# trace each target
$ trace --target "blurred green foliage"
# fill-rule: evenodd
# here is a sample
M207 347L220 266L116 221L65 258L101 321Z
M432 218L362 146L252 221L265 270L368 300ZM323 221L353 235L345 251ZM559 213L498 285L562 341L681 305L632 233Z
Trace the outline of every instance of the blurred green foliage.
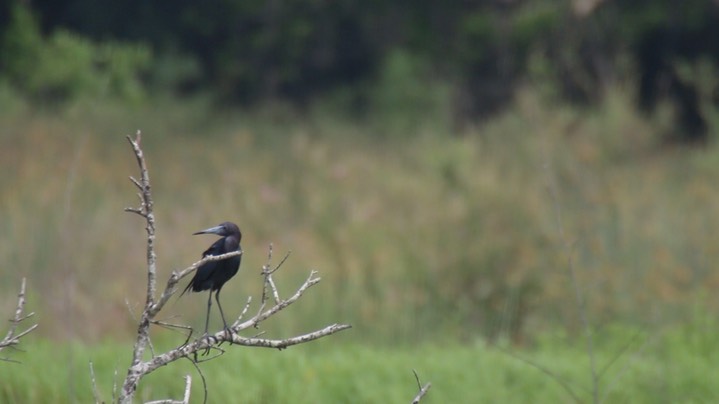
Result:
M28 8L18 4L13 8L10 23L4 33L0 51L3 56L1 64L3 73L2 78L13 88L35 100L53 103L68 101L81 97L112 97L131 102L141 100L145 95L145 89L140 80L142 74L149 66L152 59L150 51L146 46L126 44L110 41L96 44L86 38L59 28L50 36L46 38L41 34L39 25Z
M430 133L436 133L444 128L450 127L452 121L450 91L447 84L432 79L432 74L423 58L403 50L397 50L389 54L379 70L380 74L370 90L368 99L370 107L366 119L377 128L373 132L380 137L415 136Z
M556 95L571 101L596 105L614 85L633 87L641 103L651 113L664 99L673 103L680 130L677 139L706 140L714 127L706 106L715 111L718 100L700 101L698 93L710 83L687 80L678 73L675 65L719 64L719 44L707 39L719 37L719 8L713 1L693 0L675 3L650 1L625 2L550 0L529 0L513 2L475 1L390 2L349 0L328 2L293 0L266 1L214 0L208 5L186 0L170 4L130 1L101 7L88 0L37 0L30 6L17 0L0 7L0 33L4 38L0 79L15 83L22 93L47 93L65 97L87 92L138 98L142 88L165 94L211 94L222 102L246 103L290 101L301 110L314 101L326 104L342 93L349 113L362 114L367 108L390 112L400 109L398 101L415 105L407 108L427 109L442 99L442 114L457 124L474 123L510 104L526 80L549 81ZM539 77L532 68L540 57L544 66ZM390 86L397 79L405 90ZM416 67L401 67L410 60ZM106 42L112 51L103 50Z

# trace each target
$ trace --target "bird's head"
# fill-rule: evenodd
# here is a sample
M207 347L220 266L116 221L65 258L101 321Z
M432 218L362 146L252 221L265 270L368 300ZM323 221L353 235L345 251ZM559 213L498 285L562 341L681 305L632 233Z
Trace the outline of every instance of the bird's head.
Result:
M225 236L236 235L239 237L242 237L240 231L237 225L231 222L224 222L214 227L213 227L193 233L193 235L206 234L214 234L225 237Z

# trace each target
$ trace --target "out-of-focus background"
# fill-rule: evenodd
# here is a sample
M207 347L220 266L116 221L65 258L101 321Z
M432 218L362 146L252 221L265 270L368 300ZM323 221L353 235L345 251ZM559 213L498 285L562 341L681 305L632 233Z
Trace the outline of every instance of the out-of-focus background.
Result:
M408 402L417 389L411 369L434 384L427 402L678 402L710 402L719 399L711 375L718 358L719 156L719 3L715 1L519 0L437 1L148 1L12 0L0 4L0 315L10 318L22 276L28 278L29 305L41 327L9 356L23 364L0 362L0 402L86 402L92 399L86 363L93 359L101 392L110 401L113 380L124 376L145 285L143 221L122 209L138 202L128 176L136 174L135 160L124 136L141 129L154 189L161 279L195 261L214 238L191 233L230 219L244 231L242 272L222 289L225 312L238 315L249 294L257 299L261 289L260 269L273 242L276 262L289 250L292 254L277 276L281 293L290 293L316 268L324 281L265 328L270 336L287 336L339 321L353 324L352 331L280 353L230 347L227 355L205 365L211 402ZM187 364L159 370L141 385L140 399L179 397L184 386L181 375L196 372ZM169 320L198 327L203 326L206 294L185 296L168 309ZM181 344L183 335L157 329L158 347ZM198 381L192 395L201 401L202 387ZM218 312L213 310L212 326L220 327Z

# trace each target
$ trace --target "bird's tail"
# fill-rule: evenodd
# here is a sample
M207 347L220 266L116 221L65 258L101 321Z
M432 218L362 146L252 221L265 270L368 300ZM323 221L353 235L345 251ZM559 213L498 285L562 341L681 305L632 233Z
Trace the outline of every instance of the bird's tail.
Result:
M177 298L173 304L173 307L182 296L190 290L192 286L192 282L189 282L189 283L180 294Z
M192 288L192 282L191 280L178 297L178 299L180 298Z

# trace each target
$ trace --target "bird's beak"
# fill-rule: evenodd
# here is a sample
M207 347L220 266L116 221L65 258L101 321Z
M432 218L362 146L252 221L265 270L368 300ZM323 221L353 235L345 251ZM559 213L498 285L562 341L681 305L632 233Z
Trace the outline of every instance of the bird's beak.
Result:
M224 228L220 225L203 230L193 233L193 235L206 234L215 234L220 235Z

